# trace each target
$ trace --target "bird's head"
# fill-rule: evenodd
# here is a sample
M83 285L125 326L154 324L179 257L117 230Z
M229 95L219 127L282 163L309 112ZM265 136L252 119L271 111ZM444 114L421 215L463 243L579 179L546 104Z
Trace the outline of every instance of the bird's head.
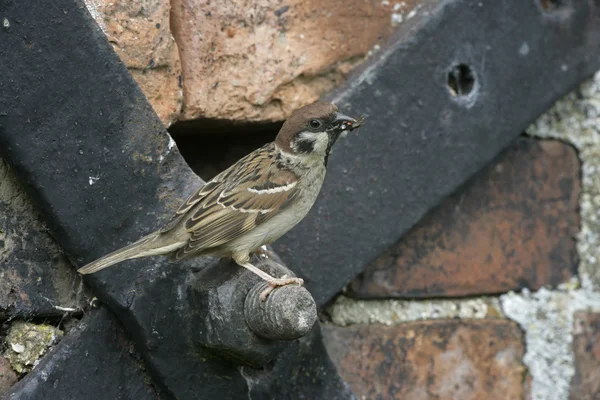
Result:
M286 120L279 132L275 141L278 147L284 152L299 156L304 156L312 158L322 158L326 161L331 148L342 132L358 128L362 123L362 119L355 119L340 113L334 104L323 102L317 102L298 109Z

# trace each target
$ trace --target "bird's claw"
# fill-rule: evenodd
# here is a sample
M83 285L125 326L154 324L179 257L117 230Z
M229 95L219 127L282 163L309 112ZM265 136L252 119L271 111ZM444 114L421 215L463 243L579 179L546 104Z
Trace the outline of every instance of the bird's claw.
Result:
M260 301L265 302L268 296L275 288L292 284L296 284L302 286L304 281L303 279L294 277L292 278L287 277L285 274L282 278L275 278L271 280L267 281L268 285L266 289L262 291L260 295Z

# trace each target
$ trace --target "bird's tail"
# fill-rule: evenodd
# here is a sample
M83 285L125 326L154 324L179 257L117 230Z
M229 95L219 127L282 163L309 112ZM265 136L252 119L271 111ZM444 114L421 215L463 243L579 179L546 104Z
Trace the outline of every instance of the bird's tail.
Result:
M154 241L160 236L160 233L154 232L133 243L104 256L84 266L76 271L82 274L91 274L126 260L148 256L161 254L160 249L156 249L157 245L152 243Z

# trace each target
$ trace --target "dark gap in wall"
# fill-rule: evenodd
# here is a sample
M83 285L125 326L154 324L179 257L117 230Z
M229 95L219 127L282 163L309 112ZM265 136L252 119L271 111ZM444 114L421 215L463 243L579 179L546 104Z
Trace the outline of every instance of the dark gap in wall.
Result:
M283 122L267 123L237 123L226 120L213 120L203 119L199 120L177 122L169 128L169 132L175 141L183 157L195 173L205 180L209 180L247 154L269 142L273 141Z

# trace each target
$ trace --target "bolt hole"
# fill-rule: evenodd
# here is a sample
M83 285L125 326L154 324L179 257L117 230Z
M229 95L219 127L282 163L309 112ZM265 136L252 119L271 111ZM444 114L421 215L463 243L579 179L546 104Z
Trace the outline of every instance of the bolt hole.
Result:
M448 88L452 96L456 97L460 97L467 96L473 91L475 84L475 78L470 67L464 64L460 64L453 67L448 74L448 80L447 82Z

